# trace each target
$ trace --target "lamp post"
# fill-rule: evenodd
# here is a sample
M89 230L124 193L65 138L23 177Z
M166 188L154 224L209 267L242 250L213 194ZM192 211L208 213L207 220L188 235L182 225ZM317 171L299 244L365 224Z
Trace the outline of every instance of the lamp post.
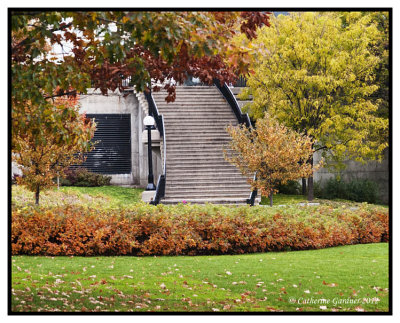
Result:
M152 162L152 155L151 134L151 130L155 123L154 117L150 116L146 116L143 121L144 124L148 132L148 166L149 170L148 179L148 183L145 191L156 190L154 183L153 169Z

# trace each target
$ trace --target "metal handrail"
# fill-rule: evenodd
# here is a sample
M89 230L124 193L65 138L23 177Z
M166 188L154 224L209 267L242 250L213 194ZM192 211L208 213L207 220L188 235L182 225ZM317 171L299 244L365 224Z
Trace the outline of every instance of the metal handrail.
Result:
M224 83L222 87L218 79L214 79L214 83L226 100L231 107L237 118L240 124L246 124L246 126L252 130L253 126L249 116L246 112L246 114L242 113L242 112L234 95L226 83ZM246 203L252 205L250 206L254 206L255 199L257 195L257 190L253 190L250 194L249 198L246 201ZM254 176L254 180L256 180L257 173L255 173Z
M149 203L155 205L159 204L161 199L165 196L166 176L166 140L164 120L163 115L160 115L154 99L150 90L147 94L145 91L145 96L149 106L149 114L155 118L156 124L161 136L163 137L163 173L159 177L157 184L154 199Z

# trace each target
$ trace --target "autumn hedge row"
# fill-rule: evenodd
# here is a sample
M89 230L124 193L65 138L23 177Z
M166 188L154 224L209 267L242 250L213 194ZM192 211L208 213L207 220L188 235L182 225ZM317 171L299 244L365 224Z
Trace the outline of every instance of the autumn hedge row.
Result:
M76 255L82 256L105 255L182 255L227 254L290 250L315 249L342 245L388 241L388 210L380 207L362 206L358 209L342 208L334 208L330 206L277 208L257 207L250 208L246 206L234 208L225 207L180 205L176 206L157 206L140 205L129 210L100 210L81 207L27 208L12 211L12 254L41 255Z

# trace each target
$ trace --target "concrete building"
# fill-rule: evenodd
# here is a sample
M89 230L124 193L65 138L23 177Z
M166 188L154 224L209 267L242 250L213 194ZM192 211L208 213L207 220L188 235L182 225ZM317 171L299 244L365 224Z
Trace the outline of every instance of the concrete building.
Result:
M115 152L112 160L103 155L111 153L109 149L96 146L94 151L89 155L93 158L85 163L85 167L92 171L106 174L112 177L111 184L138 187L145 187L147 183L148 166L147 143L147 136L143 132L143 118L148 115L148 107L143 95L133 92L132 90L125 93L113 92L110 91L106 97L98 90L89 89L87 94L80 96L80 109L81 113L86 113L89 117L94 118L99 127L106 129L99 141L104 142L104 137L114 135L116 137L110 146L119 146L124 148L125 154L120 151ZM160 138L158 130L152 130L153 145L153 154L152 152L154 177L156 181L161 170ZM125 129L125 137L127 129L129 132L129 138L123 142L120 140L122 136L117 133L123 126ZM109 123L110 127L106 127ZM128 157L126 152L129 152Z

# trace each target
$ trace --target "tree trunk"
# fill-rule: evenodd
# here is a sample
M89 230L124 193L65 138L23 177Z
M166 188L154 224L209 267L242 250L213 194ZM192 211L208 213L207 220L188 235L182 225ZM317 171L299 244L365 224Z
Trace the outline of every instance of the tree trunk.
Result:
M307 185L306 178L303 177L302 180L302 195L305 196L307 195Z
M272 192L269 196L270 202L270 207L274 206L273 205L273 194Z
M38 205L39 205L39 200L40 188L41 187L37 186L35 194L35 204Z
M313 184L313 173L308 179L308 184L307 182L308 190L308 201L313 201L314 197ZM313 157L312 155L308 161L309 165L310 163L312 167L313 165Z
M308 179L308 201L312 202L314 198L313 185L313 176L310 176Z

